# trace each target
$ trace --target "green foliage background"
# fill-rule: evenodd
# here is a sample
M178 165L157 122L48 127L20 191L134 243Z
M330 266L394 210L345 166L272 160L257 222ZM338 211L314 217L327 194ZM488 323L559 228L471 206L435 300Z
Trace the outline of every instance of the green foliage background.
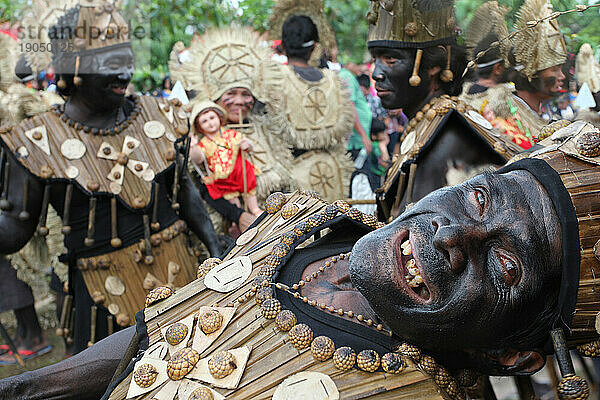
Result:
M158 86L167 71L167 63L171 49L174 43L182 39L188 45L194 34L201 33L209 26L225 26L230 24L249 25L261 33L268 29L270 15L275 0L124 0L127 11L138 23L148 27L152 33L146 41L144 49L139 50L137 70L134 82L140 90L148 90ZM324 0L326 13L337 35L340 60L344 62L362 62L367 55L365 39L367 34L367 25L365 17L371 0ZM582 43L589 42L596 48L600 42L600 16L597 10L591 10L584 14L572 14L560 18L560 25L567 38L569 49L576 53ZM23 7L27 4L28 0L0 0L0 21L18 22ZM457 19L463 29L467 26L473 11L486 0L457 0ZM498 0L501 4L511 8L509 15L509 26L512 26L515 13L524 0ZM556 10L566 10L586 0L551 0ZM598 0L590 0L587 4L595 4Z

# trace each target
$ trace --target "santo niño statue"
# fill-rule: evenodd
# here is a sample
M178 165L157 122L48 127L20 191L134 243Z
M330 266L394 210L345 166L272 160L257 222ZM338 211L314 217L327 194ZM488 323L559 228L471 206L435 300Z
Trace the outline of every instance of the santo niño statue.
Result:
M2 149L2 177L0 254L11 254L24 246L36 230L41 235L48 235L47 210L50 204L62 219L66 252L61 259L69 265L69 292L74 308L73 329L76 352L112 332L130 325L148 290L158 285L182 286L193 279L195 258L188 250L184 233L190 229L200 237L214 256L221 250L206 211L198 202L199 196L183 167L186 158L188 122L178 103L140 96L124 96L132 76L134 61L126 23L113 3L95 2L64 10L55 25L45 31L55 50L52 62L58 76L58 91L66 100L64 104L4 129L0 138ZM97 27L103 34L87 37L90 27ZM43 7L45 3L36 1L34 7Z

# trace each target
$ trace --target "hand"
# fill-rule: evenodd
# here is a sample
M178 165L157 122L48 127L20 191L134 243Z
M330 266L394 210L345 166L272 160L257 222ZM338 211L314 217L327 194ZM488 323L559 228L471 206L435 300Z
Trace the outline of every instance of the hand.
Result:
M372 144L371 142L368 138L364 137L362 139L363 145L368 154L370 154L372 151Z
M246 138L242 138L240 142L240 149L243 151L251 151L253 146L252 147L252 143Z
M207 176L202 178L203 183L208 185L213 184L215 180L213 176Z

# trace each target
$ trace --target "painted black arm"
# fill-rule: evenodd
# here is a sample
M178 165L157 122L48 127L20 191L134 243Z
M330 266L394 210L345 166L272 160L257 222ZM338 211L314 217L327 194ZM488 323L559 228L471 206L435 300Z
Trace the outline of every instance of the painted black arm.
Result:
M221 249L219 244L218 237L215 231L207 211L204 206L199 193L192 181L187 171L184 170L180 178L180 189L178 193L178 200L180 204L180 209L179 214L182 219L186 221L191 230L195 233L206 246L213 257L217 257L221 254Z
M13 377L0 380L0 399L57 400L97 400L103 395L120 361L135 333L135 327L131 327L114 334L99 342L88 349L72 357L53 365Z
M0 254L11 254L21 249L29 240L32 236L37 226L40 214L44 188L43 183L37 179L28 175L24 167L9 157L8 199L10 206L10 210L3 210L0 214ZM27 207L25 211L29 213L28 220L23 220L19 219L19 215L23 210L24 187L27 180L28 184ZM6 183L4 177L2 177L3 185L3 191Z

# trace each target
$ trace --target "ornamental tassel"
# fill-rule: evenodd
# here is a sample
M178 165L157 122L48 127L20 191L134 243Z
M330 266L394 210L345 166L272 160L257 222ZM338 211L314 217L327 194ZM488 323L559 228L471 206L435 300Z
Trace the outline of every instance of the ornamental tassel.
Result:
M94 306L91 306L91 318L90 339L87 345L89 347L91 347L95 342L96 331L97 319L97 311L98 309L96 305L92 305Z
M88 229L87 236L84 241L85 247L90 247L94 245L95 228L95 224L96 210L97 200L95 197L91 197L89 201L89 206Z
M67 336L66 341L67 345L72 345L74 341L73 338L74 327L75 311L75 307L71 307L70 315L68 321L69 321L67 325L68 327L65 331L65 335Z
M446 48L447 56L447 63L446 68L441 74L440 78L443 82L448 83L452 81L453 81L454 77L453 73L450 68L451 66L451 46L447 44Z
M64 204L63 213L63 226L61 229L62 235L67 235L71 233L71 226L69 225L70 215L70 208L73 190L73 184L69 183L66 187Z
M5 157L5 149L0 147L0 195L3 191L4 177Z
M399 207L400 202L405 192L406 174L405 172L401 171L400 174L395 200L390 211L389 215L385 215L388 220L392 218L393 218L391 212Z
M78 56L76 57L75 66L75 71L74 75L73 82L75 86L81 86L82 82L82 78L79 76L80 56Z
M587 399L589 396L589 387L586 380L576 375L572 361L570 357L569 351L563 331L561 328L555 328L550 333L553 343L555 351L555 357L559 366L563 378L557 387L557 391L559 399Z
M143 215L144 233L144 247L145 253L144 262L146 265L150 265L154 263L154 258L152 254L152 248L150 240L150 232L149 219L148 215Z
M121 247L122 243L121 239L118 237L117 214L117 198L112 196L111 200L111 236L112 238L110 243L112 247L117 248Z
M23 186L22 210L18 216L19 220L24 221L25 221L29 220L30 216L30 214L27 210L28 206L29 188L29 177L26 177Z
M73 297L70 295L66 295L63 300L59 328L56 329L56 336L65 336L66 334L65 329L67 328L68 320L68 316L71 311L71 306Z
M50 192L51 188L49 184L46 184L44 188L44 192L43 196L41 212L38 226L37 231L38 234L45 237L49 234L49 230L46 223L47 221L48 208L49 206Z
M177 201L178 194L179 188L179 166L178 159L180 158L176 154L175 163L174 181L173 186L172 203L171 205L172 209L176 211L180 209L180 205Z
M10 180L10 161L6 160L6 162L4 165L4 172L3 189L2 194L0 198L0 209L3 211L8 211L13 207L8 199L9 186Z
M423 49L418 49L416 53L415 62L413 70L412 75L409 80L409 84L414 87L418 87L421 83L421 79L419 75L419 71L423 53Z
M158 221L158 205L159 187L159 183L155 181L154 186L154 193L152 217L152 221L151 226L152 230L156 232L160 230L160 224Z
M107 330L108 336L112 335L114 332L114 318L112 315L108 315L107 318Z
M407 208L412 201L414 185L415 180L416 176L417 164L413 162L410 166L410 169L408 179L406 198L406 202Z

